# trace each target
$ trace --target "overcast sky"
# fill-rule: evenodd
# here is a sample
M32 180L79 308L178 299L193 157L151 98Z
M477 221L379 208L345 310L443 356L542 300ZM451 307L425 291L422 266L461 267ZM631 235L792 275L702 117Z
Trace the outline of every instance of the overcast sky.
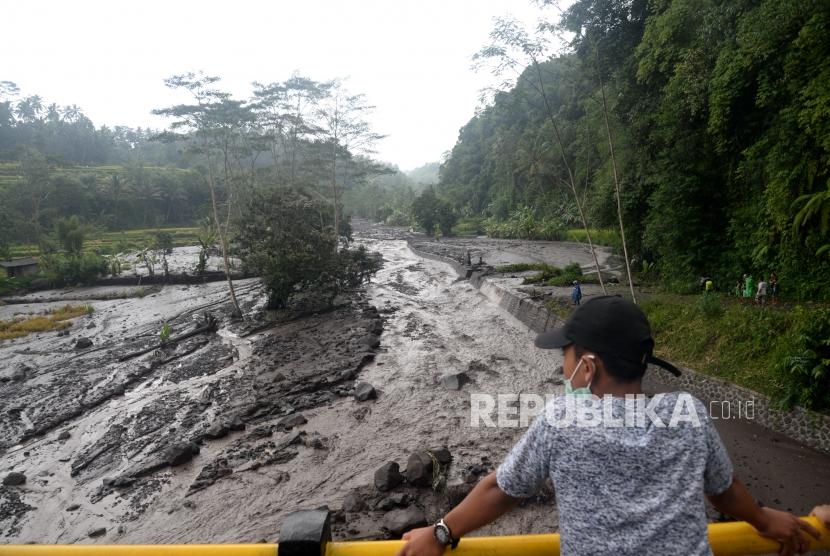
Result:
M456 142L458 130L474 113L481 89L496 82L492 76L470 70L472 55L487 42L494 16L511 15L532 24L541 16L556 18L557 9L542 12L527 0L462 0L372 1L299 0L291 1L79 0L73 1L13 0L3 3L3 31L0 35L0 79L16 82L24 94L39 94L47 103L78 104L95 124L164 127L164 121L150 114L150 110L184 100L165 88L162 79L176 73L201 70L222 77L226 89L243 98L250 94L252 81L268 82L285 80L295 71L319 81L346 76L349 90L364 93L377 108L372 118L377 131L389 135L378 147L378 157L407 170L438 159Z

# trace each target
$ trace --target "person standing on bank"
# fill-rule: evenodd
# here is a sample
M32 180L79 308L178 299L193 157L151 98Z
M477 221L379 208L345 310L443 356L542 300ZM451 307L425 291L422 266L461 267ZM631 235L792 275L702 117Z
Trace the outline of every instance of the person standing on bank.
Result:
M578 280L573 280L573 287L571 295L572 302L579 307L582 298L582 294L580 284Z
M653 413L665 421L661 427L652 420L640 426L619 426L619 422L606 424L603 418L591 428L551 419L548 414L561 412L569 400L586 400L578 395L610 397L615 414L627 407L626 395L643 395L641 382L649 362L677 375L681 374L674 366L653 356L654 344L646 317L634 303L617 296L601 296L578 308L561 328L538 335L535 344L541 349L562 349L566 395L552 398L543 415L539 415L499 468L479 482L467 497L435 525L406 532L399 556L439 556L447 546L455 547L463 536L491 522L516 507L522 499L535 495L549 477L553 482L558 507L561 555L711 555L703 493L718 511L750 523L762 535L780 542L782 556L803 553L810 547L805 533L818 537L819 533L808 523L787 512L759 506L733 472L731 461L703 403L682 392L653 397ZM679 397L690 398L699 422L665 426Z

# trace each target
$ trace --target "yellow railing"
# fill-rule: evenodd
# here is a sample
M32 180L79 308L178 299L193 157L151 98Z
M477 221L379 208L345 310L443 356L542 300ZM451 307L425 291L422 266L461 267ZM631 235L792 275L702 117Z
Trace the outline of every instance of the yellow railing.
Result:
M214 544L210 545L0 545L0 556L222 556L274 556L277 552L277 544ZM538 534L494 537L471 537L463 539L456 550L451 552L452 556L555 556L559 554L559 534ZM715 556L730 556L778 553L778 543L761 537L751 526L744 522L709 524L709 538ZM404 541L347 541L327 543L326 556L394 556ZM822 533L821 540L811 542L811 550L830 549L830 531L814 517L805 518Z

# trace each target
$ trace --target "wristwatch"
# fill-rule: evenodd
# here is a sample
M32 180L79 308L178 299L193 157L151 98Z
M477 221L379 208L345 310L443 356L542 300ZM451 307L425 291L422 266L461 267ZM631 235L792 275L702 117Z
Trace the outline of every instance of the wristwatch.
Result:
M455 549L458 545L460 539L455 539L453 536L451 531L442 518L434 526L433 530L435 539L442 545L451 547L451 549Z

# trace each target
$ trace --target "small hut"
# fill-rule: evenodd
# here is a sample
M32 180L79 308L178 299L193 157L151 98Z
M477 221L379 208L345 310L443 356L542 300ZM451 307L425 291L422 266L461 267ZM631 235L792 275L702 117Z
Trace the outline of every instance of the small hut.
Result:
M4 268L8 277L11 278L19 278L27 276L32 276L38 274L38 261L30 256L26 258L23 258L6 261L0 261L0 267Z

